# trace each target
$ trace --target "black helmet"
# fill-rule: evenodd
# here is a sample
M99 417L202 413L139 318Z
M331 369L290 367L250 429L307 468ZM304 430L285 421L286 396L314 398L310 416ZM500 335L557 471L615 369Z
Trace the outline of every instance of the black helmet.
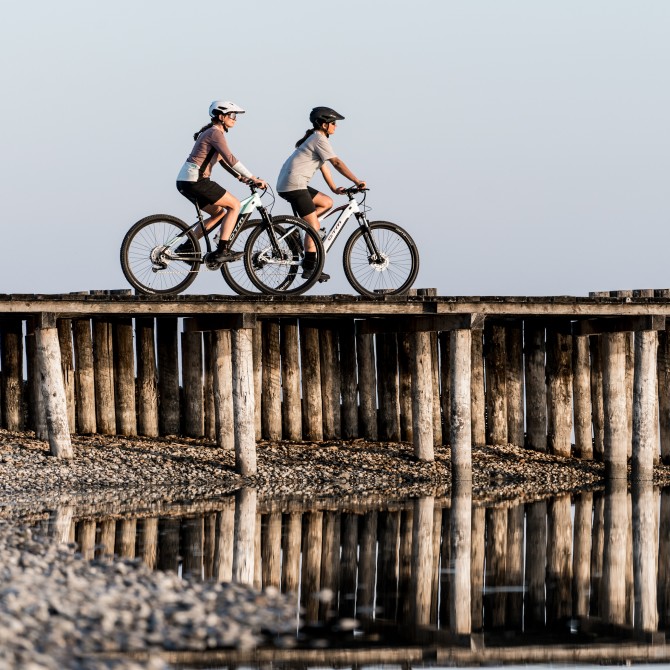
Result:
M320 106L312 109L309 116L310 121L313 125L317 126L323 123L328 123L346 118L331 108L322 106Z

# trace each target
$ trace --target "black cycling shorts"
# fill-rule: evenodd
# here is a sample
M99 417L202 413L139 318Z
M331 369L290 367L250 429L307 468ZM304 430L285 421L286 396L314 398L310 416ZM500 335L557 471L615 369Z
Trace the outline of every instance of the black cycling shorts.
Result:
M198 204L201 207L214 204L224 196L227 191L221 186L207 177L196 182L180 181L176 182L177 188L180 193L194 204Z
M278 192L280 196L291 204L294 212L297 216L302 217L315 212L316 208L313 201L313 197L317 195L319 191L309 186L305 189L296 190L285 192Z

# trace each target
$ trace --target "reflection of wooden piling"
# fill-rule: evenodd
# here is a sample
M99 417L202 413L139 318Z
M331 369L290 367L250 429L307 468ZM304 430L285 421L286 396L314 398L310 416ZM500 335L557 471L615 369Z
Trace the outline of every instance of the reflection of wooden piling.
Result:
M96 433L95 385L94 380L93 348L91 330L91 323L89 319L74 319L73 324L75 375L76 411L77 429L80 434Z
M652 481L654 461L658 458L658 447L657 432L658 420L657 399L658 395L657 372L657 357L656 352L658 344L657 332L653 331L641 331L634 334L635 351L634 374L632 454L632 475L634 479Z
M627 475L627 445L628 439L626 397L626 333L608 333L603 336L603 395L605 423L604 428L604 435L605 451L604 455L606 478L611 479L625 479Z
M320 590L321 563L323 536L323 512L317 511L312 511L303 516L303 533L302 546L303 550L301 600L302 604L305 609L305 616L307 623L312 623L318 620L319 608L318 594Z
M522 320L512 320L506 326L506 378L508 443L518 446L524 446L524 377Z
M91 561L94 557L95 549L95 544L96 524L94 520L88 519L80 521L76 524L75 537L75 541L77 545L83 560Z
M486 589L488 593L484 597L485 626L498 628L504 626L506 609L506 594L504 589L505 581L505 564L507 548L507 510L504 506L486 509Z
M116 526L116 530L115 553L122 558L135 558L136 553L137 519L121 519Z
M547 503L543 501L526 504L526 533L525 552L526 550L524 621L524 629L545 628L545 618L546 592L545 588L547 561Z
M450 607L449 625L451 632L458 634L470 634L472 630L471 610L472 602L471 568L472 526L472 486L470 481L458 481L452 491L450 515L450 566L451 581L449 595Z
M180 402L179 391L178 342L177 319L172 317L160 317L156 322L158 358L159 425L161 435L175 435L180 433Z
M2 399L2 426L11 431L21 431L23 426L23 322L18 319L12 319L3 323L0 333L2 337L1 346L2 391L0 395Z
M665 629L670 621L670 562L666 560L658 560L658 604L659 626L661 630ZM659 546L658 557L666 557L670 555L670 491L666 488L661 491L660 510L659 533Z
M99 523L99 535L97 541L97 548L95 554L95 558L108 560L113 558L115 549L116 521L112 518L104 519Z
M161 570L168 570L176 572L178 569L180 558L180 536L181 522L179 518L170 518L159 519L159 550L157 567Z
M261 526L262 532L262 547L261 551L262 573L262 583L264 588L270 586L279 588L281 584L281 541L282 519L281 512L273 512L265 515L265 524Z
M319 621L325 621L336 608L337 602L337 595L339 588L340 556L341 514L337 512L325 512L323 516L323 536L320 587L323 593L328 590L333 594L333 600L324 597L320 602Z
M262 397L259 399L261 403L261 416L262 438L273 441L279 441L282 437L281 392L280 337L280 330L279 321L274 319L261 322L257 327L263 328L262 371Z
M114 381L113 360L114 362L113 349L112 324L110 319L102 317L96 317L92 320L93 328L93 360L94 360L97 432L103 434L115 434L116 427Z
M413 614L413 622L415 627L430 624L431 603L431 593L433 566L433 532L434 510L434 497L427 496L415 500L412 539L412 570L411 579L412 589L411 610Z
M341 435L340 376L337 331L328 325L319 329L320 366L323 422L323 433L324 439L339 439Z
M382 333L376 335L376 358L377 362L379 410L379 439L389 441L400 441L399 386L397 362L398 358L397 343L397 337L395 333ZM432 394L429 408L432 426ZM413 425L416 432L416 419L413 415ZM416 433L413 438L416 440Z
M628 519L626 480L619 478L607 480L607 488L604 501L604 542L602 580L600 586L600 614L606 623L624 624L626 619L626 574ZM621 337L620 348L623 357L625 342ZM625 428L626 415L623 411L623 424ZM623 386L623 373L621 376Z
M355 333L355 323L353 319L346 319L339 327L340 360L341 378L342 412L341 420L342 438L348 440L356 438L359 434L358 407L358 392Z
M524 324L525 377L526 387L526 446L532 449L543 452L547 452L547 401L545 361L546 355L545 332L544 324L539 323L527 319Z
M212 581L214 574L215 541L216 531L216 523L217 521L215 513L209 513L204 516L204 537L203 560L203 576L206 581Z
M204 519L200 514L198 516L184 519L182 525L182 573L185 578L199 581L202 580L202 574L204 551Z
M358 533L358 516L350 513L344 513L342 520L342 544L341 565L340 616L345 617L355 617L356 607L357 565Z
M159 435L158 417L158 393L155 343L154 320L150 318L137 318L136 323L137 390L138 394L138 434L150 437L155 437Z
M359 560L357 594L357 616L367 619L371 619L375 616L373 611L375 591L377 545L377 511L368 511L361 518L359 524Z
M302 515L298 512L292 512L285 517L285 529L283 541L282 580L282 590L287 593L292 593L296 594L299 592L300 578L301 545L302 533Z
M300 355L298 331L298 324L296 319L282 319L280 326L280 341L282 392L283 397L282 408L282 429L284 439L295 441L302 440L303 434L302 424L300 364Z
M432 374L432 362L429 332L411 333L412 414L414 455L418 460L432 462L434 458L433 389ZM386 399L387 405L392 405L391 394ZM390 361L386 360L385 365L389 365ZM390 420L390 413L386 418ZM388 439L393 439L389 434Z
M235 512L234 535L233 565L232 569L233 575L233 581L251 585L254 579L255 559L256 513L257 494L255 489L249 488L244 488L237 491L235 495ZM249 336L249 345L251 345L251 340Z
M378 435L377 418L377 383L374 350L374 336L370 334L363 334L356 332L356 345L358 368L361 437L370 440L376 440Z
M234 519L235 511L234 498L227 498L225 507L218 512L216 516L216 536L214 554L214 565L213 578L218 582L228 582L232 580L233 551L234 537Z
M500 445L506 445L508 441L507 426L506 360L505 331L503 326L487 321L484 328L485 346L486 392L487 424L487 444Z
M574 413L575 451L577 457L589 460L593 458L592 415L590 379L590 365L589 336L574 336L573 341L573 391Z
M508 509L507 530L507 548L505 572L506 587L508 591L506 605L506 622L508 630L513 629L522 630L523 624L523 587L524 549L524 530L525 512L523 504L518 503Z
M591 554L592 546L592 531L593 497L591 493L582 493L577 496L575 503L573 570L572 596L573 604L573 614L578 617L588 617L589 611Z
M398 601L399 553L400 512L383 511L379 513L379 565L377 579L377 590L378 616L385 620L396 620Z
M557 621L572 614L571 592L572 586L572 535L571 502L568 494L551 499L548 506L547 541L547 621Z
M253 328L239 328L232 331L231 341L233 382L233 400L235 447L235 468L238 473L244 475L255 475L257 470L255 423L255 402L253 378L252 374L253 366L253 350L252 346ZM254 507L255 505L255 491L254 493Z
M202 333L198 331L187 331L182 333L181 343L182 347L183 408L185 434L190 437L202 437L204 433L203 390L203 354Z
M137 424L135 374L135 356L133 338L133 330L132 319L124 317L117 317L113 324L114 385L115 391L116 421L116 433L123 435L137 435Z
M212 333L213 347L212 359L216 440L217 446L230 451L235 449L234 430L233 389L232 355L231 334L229 330L217 330Z
M319 334L318 328L308 321L300 320L300 339L303 403L303 431L305 440L319 441L323 439L323 423L321 389Z
M471 393L471 330L456 330L451 332L449 349L450 353L449 367L450 373L449 387L450 407L450 418L449 423L451 430L449 441L451 446L452 464L452 480L465 479L470 480L472 476L472 416Z
M70 542L71 531L73 516L73 508L68 505L60 505L50 513L49 524L49 533L57 544L65 544Z
M594 495L593 514L593 525L591 559L591 581L589 613L592 615L600 615L600 595L602 578L604 545L604 496L599 494Z
M657 516L658 498L654 491L651 481L637 481L633 483L632 498L634 590L635 615L634 624L636 629L652 632L657 630L658 622L657 595L657 564L660 556L667 560L667 555L659 555L657 542L658 532ZM636 365L638 354L639 348L636 352Z
M141 519L138 535L138 550L139 556L144 564L151 569L155 569L157 561L158 539L158 518L154 517Z
M475 507L472 511L471 557L471 567L470 571L472 587L471 622L473 632L481 631L484 625L483 614L483 598L484 582L485 554L486 522L486 510L482 507Z
M571 456L572 410L572 336L560 333L552 328L547 328L547 403L548 449L550 453L567 457Z

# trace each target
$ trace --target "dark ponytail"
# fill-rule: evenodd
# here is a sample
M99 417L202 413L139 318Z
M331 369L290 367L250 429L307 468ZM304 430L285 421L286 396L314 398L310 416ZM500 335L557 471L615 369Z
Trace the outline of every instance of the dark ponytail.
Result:
M210 128L214 125L214 121L209 121L211 122L204 126L198 131L194 134L193 139L196 140L198 139L199 135Z
M305 134L295 145L296 149L298 147L313 134L316 130L316 128L312 128L308 130L307 130Z

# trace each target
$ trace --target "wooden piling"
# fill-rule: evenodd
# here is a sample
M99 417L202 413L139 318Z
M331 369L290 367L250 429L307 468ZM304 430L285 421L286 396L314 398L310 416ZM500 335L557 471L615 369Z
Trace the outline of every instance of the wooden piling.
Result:
M412 346L413 336L409 333L399 333L397 338L398 346L398 372L399 394L400 424L401 440L409 442L413 442L414 438L413 428L412 399Z
M670 464L670 324L663 330L658 333L657 369L658 387L660 454L660 459L664 465ZM670 297L670 289L655 290L655 297Z
M280 326L278 320L270 319L260 323L257 327L262 329L263 337L262 360L262 386L261 409L261 432L264 439L278 441L282 439L281 384L280 339Z
M253 329L252 333L253 365L253 375L254 397L260 400L262 393L262 356L263 348L262 329L259 327ZM261 402L257 402L255 406L254 420L255 432L255 440L260 440L262 436L262 418L261 414L262 406Z
M486 377L487 436L487 444L496 445L504 445L508 444L507 421L506 364L506 343L505 330L503 326L487 321L484 330L485 344L484 348Z
M158 412L158 393L154 322L154 318L139 318L135 320L136 342L138 413L138 434L149 437L157 437L159 433Z
M339 345L336 330L329 324L319 328L319 343L322 401L323 429L324 439L339 439L341 435L340 373L339 364Z
M95 388L97 433L110 435L116 433L115 395L114 388L114 363L112 321L105 317L96 317L92 319L93 331L93 355Z
M397 365L398 358L397 337L395 333L383 333L376 335L376 350L378 394L379 402L379 439L387 441L400 441L399 390L398 370ZM425 397L430 400L430 419L432 425L432 391L430 396ZM416 420L413 416L413 426L416 431Z
M0 332L2 336L1 345L2 390L1 394L2 404L2 426L11 431L19 431L23 429L23 321L19 319L12 319L4 322Z
M449 437L443 439L442 426L442 418L440 388L440 360L438 344L438 336L437 332L430 332L429 335L431 355L432 398L433 401L432 406L433 434L434 446L441 446Z
M571 456L572 412L572 336L560 333L553 328L547 328L546 338L547 354L547 420L548 432L547 441L549 453L566 457Z
M412 413L414 455L419 461L434 462L433 406L432 359L429 333L420 332L411 334ZM391 419L395 412L388 412L384 425L391 431ZM386 397L386 408L393 407L391 392Z
M35 332L35 326L36 318L32 318L27 320L27 329L25 341L26 357L28 380L28 389L29 417L28 427L34 429L37 440L48 441L48 434L46 422L46 413L42 396L41 381L39 373L39 365L37 359L37 354Z
M158 375L159 418L160 435L178 435L180 431L180 401L179 384L178 321L176 317L162 317L156 320Z
M77 429L80 434L86 434L95 433L97 429L96 408L95 378L93 356L93 348L91 330L91 321L87 319L74 319L73 324L75 375L76 411Z
M204 398L203 402L204 416L204 435L206 439L216 441L216 415L214 393L214 368L212 360L213 356L213 331L203 332L204 376Z
M315 441L323 441L323 421L320 361L319 334L318 329L312 321L300 320L300 342L303 400L303 431L305 439Z
M338 335L340 349L341 391L342 402L341 409L341 422L342 438L346 440L356 439L359 435L359 423L357 367L355 324L354 319L345 319L340 326Z
M356 336L356 345L358 369L360 413L360 436L371 441L377 440L378 434L377 405L377 384L374 349L375 345L374 336L370 334L363 334L357 331Z
M451 403L450 412L450 422L451 467L453 480L472 480L472 441L471 402L471 330L456 330L451 332L449 350L450 354L449 367L450 374L449 387L449 395Z
M444 444L451 444L451 396L450 385L451 387L450 348L451 334L448 330L438 333L438 338L440 365L440 405L442 417L442 433ZM467 352L468 358L467 368L472 372L471 349ZM468 402L471 403L471 389L469 389ZM472 420L472 408L470 405L470 416ZM470 346L472 346L472 337Z
M657 350L658 340L656 331L643 331L635 333L635 347L633 411L632 462L632 478L639 480L652 480L654 462L657 458L658 454L657 426L658 422L657 399L658 395L657 372Z
M471 358L472 362L471 373L471 420L472 444L478 446L482 446L486 444L486 405L483 350L483 330L479 329L472 330L472 339Z
M184 431L187 436L198 438L204 436L203 387L203 350L202 333L197 331L191 332L182 332L181 340L182 362Z
M113 342L114 380L114 388L116 423L117 434L129 436L137 435L136 387L135 378L135 355L133 337L133 328L132 319L123 317L115 318L112 326Z
M76 429L76 415L75 382L73 351L72 319L57 319L57 326L59 338L59 344L61 355L61 361L68 415L68 425L73 433Z
M212 332L213 344L213 353L212 358L215 413L216 445L224 449L231 451L235 449L233 399L233 378L231 344L231 334L229 330L217 330Z
M507 423L508 443L520 447L524 446L525 438L524 411L524 372L523 349L523 322L519 320L512 320L506 323L505 331L506 341L506 370L507 414Z
M589 460L593 458L592 419L591 396L590 365L589 336L574 336L573 341L573 392L574 414L575 455L580 458Z
M526 385L526 422L527 426L525 443L528 448L542 452L547 452L547 395L545 361L546 355L545 324L529 319L524 322L525 381Z
M282 426L284 439L294 441L301 441L303 432L302 425L300 358L300 353L298 333L298 323L296 319L282 319L280 323L280 343L282 390L283 395L282 410Z
M604 417L605 471L607 479L627 479L627 444L628 438L626 400L626 333L608 333L603 336L603 395Z
M253 329L245 328L233 329L231 338L232 350L233 397L235 448L235 468L237 473L247 476L255 475L257 470L255 427L255 408L253 376ZM254 508L255 506L255 491L254 493Z
M602 356L603 344L603 335L594 335L589 337L589 345L591 364L590 382L591 392L592 419L593 429L593 444L594 458L602 462L604 459L604 426L605 424L604 413L603 380L603 360Z

